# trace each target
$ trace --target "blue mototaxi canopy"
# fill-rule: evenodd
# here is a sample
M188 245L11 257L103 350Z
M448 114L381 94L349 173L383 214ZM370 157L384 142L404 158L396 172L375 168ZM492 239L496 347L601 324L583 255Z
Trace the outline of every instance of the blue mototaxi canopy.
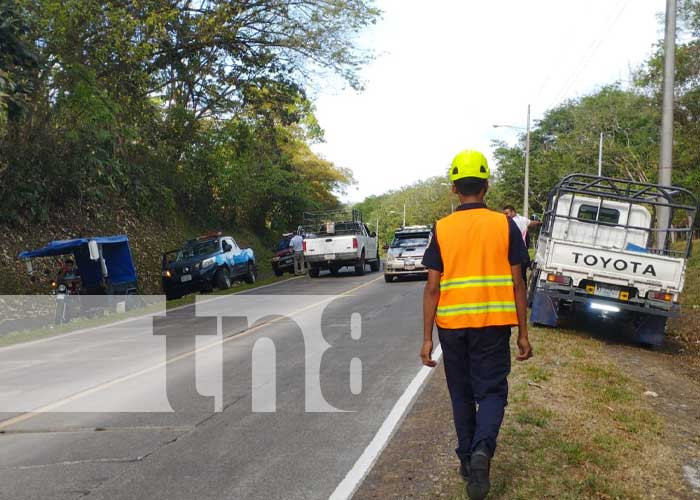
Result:
M102 280L102 274L99 261L90 260L88 242L94 240L102 249L102 253L108 273L108 278L113 285L119 285L137 282L136 274L128 242L128 237L124 235L117 236L85 238L52 241L42 248L36 250L24 251L19 254L19 259L26 259L66 255L72 254L82 278L83 284L87 288L100 287Z

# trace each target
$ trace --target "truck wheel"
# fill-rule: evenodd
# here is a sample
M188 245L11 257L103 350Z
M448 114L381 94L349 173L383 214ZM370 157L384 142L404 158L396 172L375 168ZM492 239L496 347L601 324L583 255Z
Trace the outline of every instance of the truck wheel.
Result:
M247 272L244 278L245 282L249 284L254 284L256 281L256 275L255 268L254 264L253 264L249 262L247 268Z
M380 270L380 259L378 249L377 252L376 259L370 262L370 268L372 272L376 272Z
M527 306L531 308L535 291L539 280L540 275L540 271L536 268L532 270L530 278L530 282L528 287L527 300Z
M275 267L277 266L273 267L273 271L275 275L275 276L280 277L285 273L277 267Z
M365 273L365 264L366 266L364 250L363 251L360 258L356 263L355 266L355 274L358 276L363 276Z
M309 276L313 278L318 278L320 274L320 268L316 266L311 266L309 269Z
M394 278L392 275L385 274L384 276L385 282L389 283L393 282Z
M217 270L214 277L214 285L220 290L225 290L231 288L231 283L230 272L228 268L222 267Z
M634 323L636 340L641 345L645 347L650 347L661 346L664 342L667 319L666 317L647 314L638 314L635 319Z
M180 299L183 295L183 294L172 291L165 289L166 300L175 300Z

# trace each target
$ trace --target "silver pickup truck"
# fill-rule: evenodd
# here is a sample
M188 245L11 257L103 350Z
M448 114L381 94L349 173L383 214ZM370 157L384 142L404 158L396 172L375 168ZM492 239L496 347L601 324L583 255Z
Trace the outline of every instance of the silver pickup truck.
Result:
M531 323L557 327L559 315L575 310L606 316L616 316L630 320L634 326L637 340L642 344L658 345L663 342L667 318L680 315L679 297L683 289L686 263L691 251L692 229L698 202L692 193L684 189L581 174L573 174L566 177L555 187L550 196L537 246L529 292L531 308ZM668 226L661 229L655 228L655 218L662 206L671 211L670 220L683 225L679 228Z

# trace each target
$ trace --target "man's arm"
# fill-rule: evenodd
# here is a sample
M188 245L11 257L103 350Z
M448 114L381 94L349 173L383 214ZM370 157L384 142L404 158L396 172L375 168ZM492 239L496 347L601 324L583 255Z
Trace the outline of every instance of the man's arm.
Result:
M436 363L431 357L433 346L433 328L435 320L436 311L440 295L440 279L441 275L440 271L429 269L428 274L428 280L425 286L423 300L423 343L420 355L423 365L430 367L435 367Z
M527 227L529 228L527 229L531 229L535 227L540 226L542 225L542 221L538 220L530 220Z
M517 343L519 350L519 354L516 359L522 361L526 360L532 357L533 353L529 340L527 326L527 295L526 286L521 274L521 264L511 265L511 272L514 285L516 308L518 323L518 336Z

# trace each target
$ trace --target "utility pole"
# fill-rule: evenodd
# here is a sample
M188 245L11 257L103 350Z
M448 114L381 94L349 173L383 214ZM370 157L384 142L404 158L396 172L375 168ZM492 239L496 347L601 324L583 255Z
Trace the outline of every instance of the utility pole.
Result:
M666 19L664 53L663 105L662 114L661 149L658 178L658 184L665 186L670 186L672 181L673 124L674 98L675 47L676 29L676 0L666 0ZM668 228L670 221L670 207L658 207L657 229L661 230L657 232L656 247L659 251L665 249Z
M603 143L604 135L602 131L600 134L599 148L598 165L598 177L602 176L602 169L603 147Z
M528 104L527 121L526 148L525 161L524 184L523 216L526 218L528 217L529 208L529 204L528 200L529 196L529 168L530 146L530 104Z

